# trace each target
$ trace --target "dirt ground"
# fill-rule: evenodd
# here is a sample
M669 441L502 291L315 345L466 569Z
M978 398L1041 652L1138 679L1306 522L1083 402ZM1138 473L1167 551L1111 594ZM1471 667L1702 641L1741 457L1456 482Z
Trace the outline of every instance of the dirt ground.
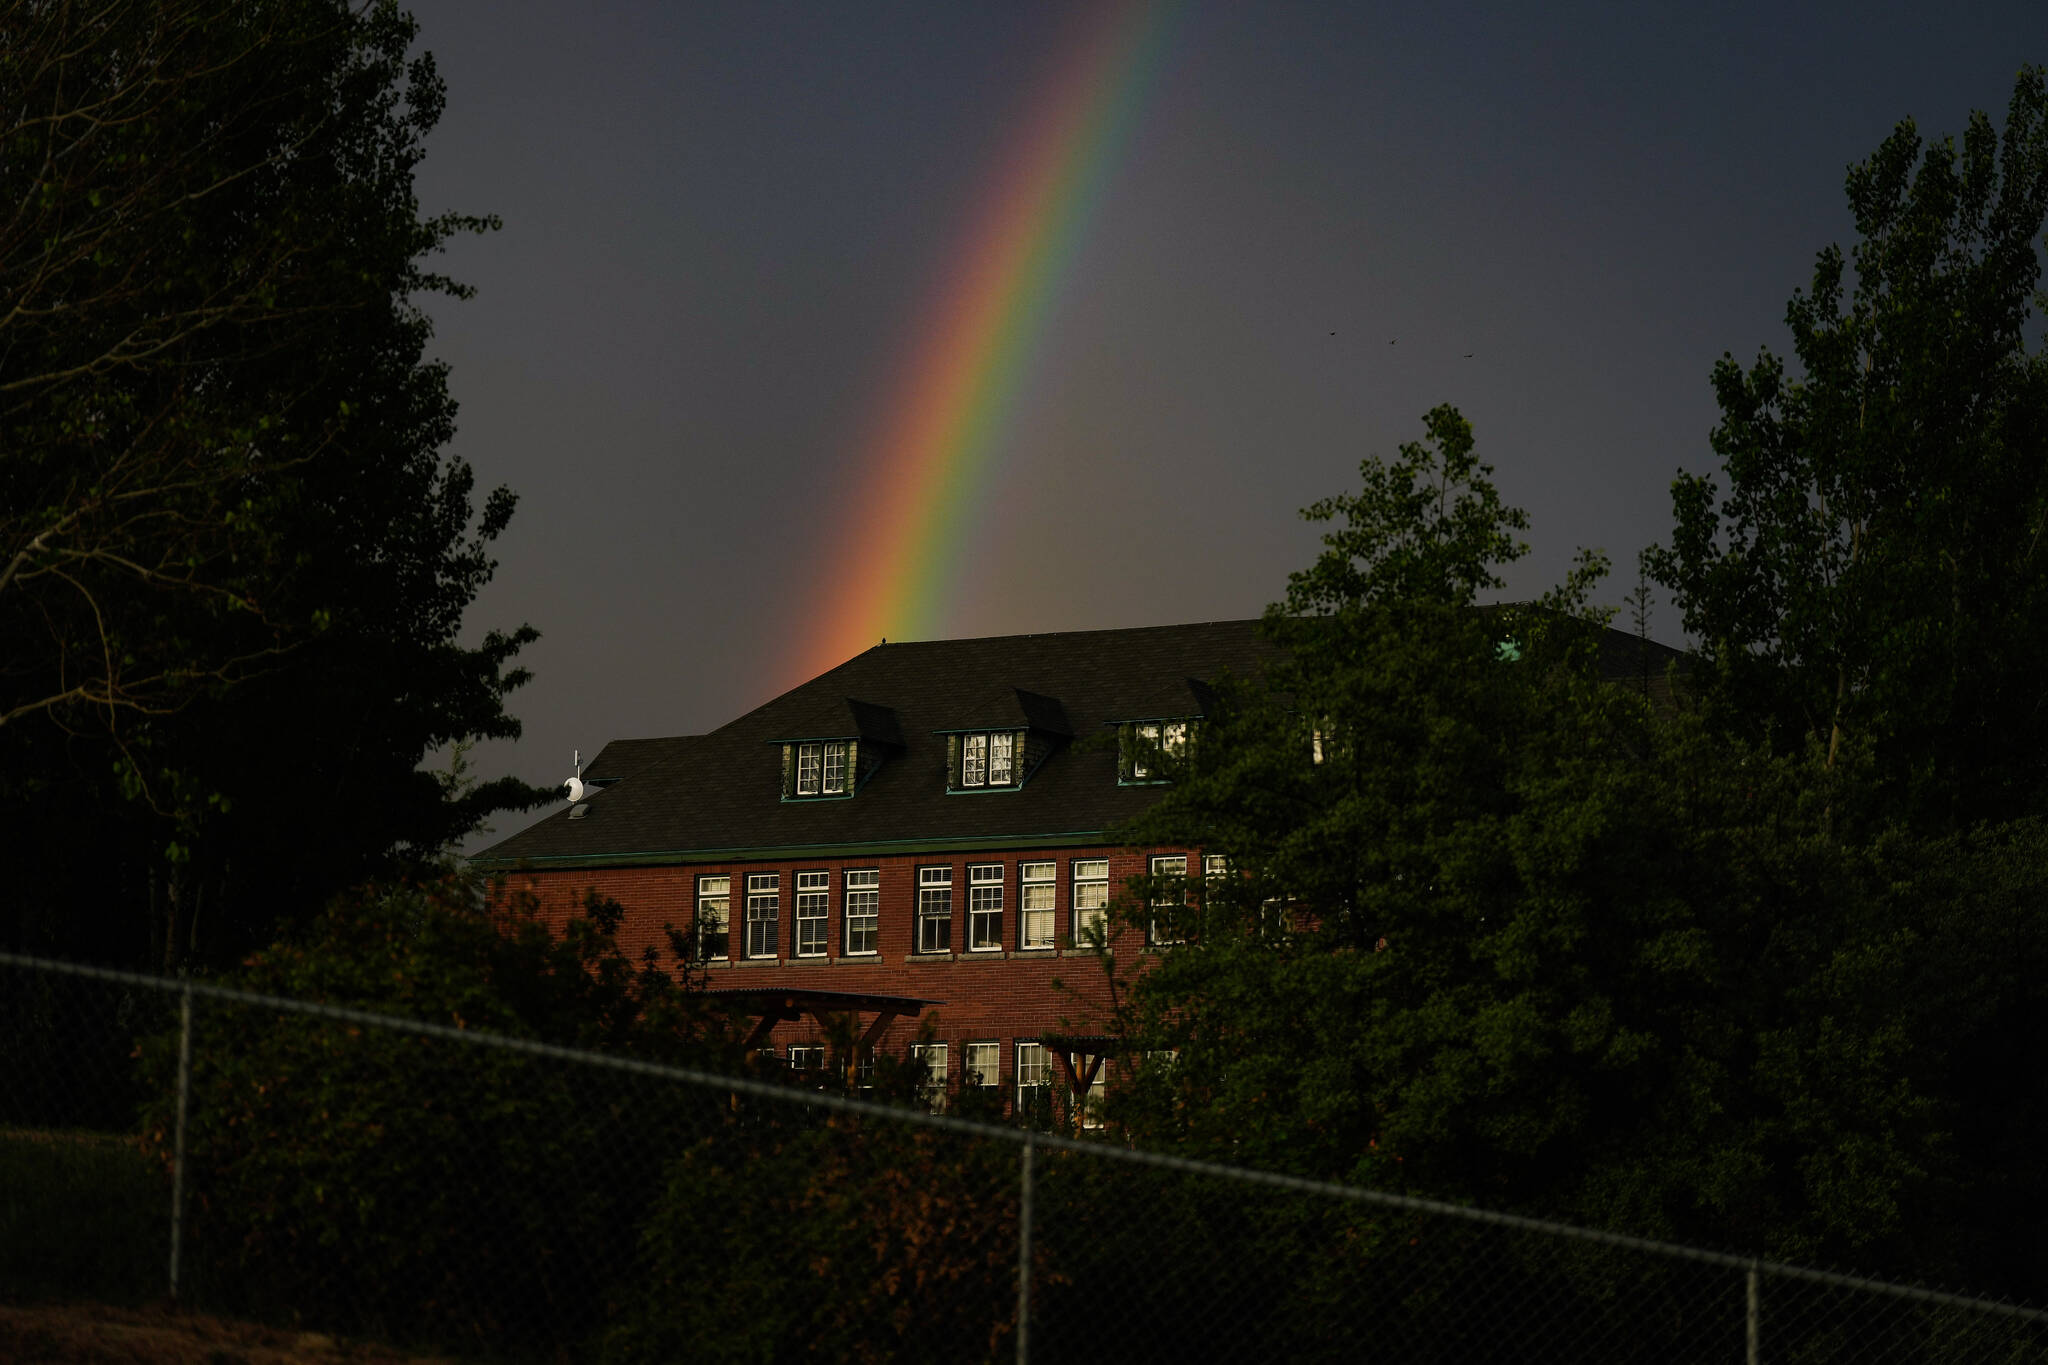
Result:
M412 1355L386 1347L161 1308L124 1309L88 1304L18 1306L0 1303L0 1361L60 1365L335 1365L447 1365L443 1358Z

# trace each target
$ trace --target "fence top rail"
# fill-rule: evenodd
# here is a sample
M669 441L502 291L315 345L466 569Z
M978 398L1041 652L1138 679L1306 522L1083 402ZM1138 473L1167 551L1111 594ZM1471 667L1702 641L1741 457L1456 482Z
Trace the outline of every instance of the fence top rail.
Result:
M148 974L0 951L0 965L96 980L458 1042L846 1114L860 1115L986 1139L1079 1153L1091 1157L1520 1231L1776 1277L1864 1291L1911 1301L1972 1309L2048 1325L2048 1311L1991 1299L1807 1267L1424 1198L1044 1133L1004 1124L965 1119L700 1069L563 1046L484 1030L462 1028L397 1014L253 992L192 979Z

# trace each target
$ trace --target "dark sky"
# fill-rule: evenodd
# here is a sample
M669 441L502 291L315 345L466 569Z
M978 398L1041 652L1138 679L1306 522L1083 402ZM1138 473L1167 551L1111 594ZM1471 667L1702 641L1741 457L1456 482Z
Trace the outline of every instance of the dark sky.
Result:
M1672 473L1709 467L1713 360L1787 348L1783 308L1825 243L1851 241L1842 176L1907 115L1927 133L1959 132L1973 107L2002 116L2020 62L2048 60L2048 13L2037 0L1967 5L1300 4L1194 1L1180 10L1141 116L1089 218L1000 447L990 498L971 524L946 636L1099 628L1256 615L1317 547L1299 507L1356 486L1358 460L1420 436L1422 413L1447 400L1466 414L1507 498L1532 514L1531 553L1511 574L1507 596L1532 596L1560 576L1578 546L1602 547L1617 562L1607 601L1630 589L1637 549L1667 534ZM423 210L499 213L503 231L454 243L444 265L480 291L472 302L431 304L462 417L454 451L522 500L470 630L534 623L533 682L512 699L527 738L479 754L481 769L556 782L610 738L705 731L797 681L785 671L846 545L840 514L864 479L862 444L1024 113L1076 34L1076 9L1048 3L840 5L413 0L450 95L419 181ZM1668 606L1651 631L1680 638Z

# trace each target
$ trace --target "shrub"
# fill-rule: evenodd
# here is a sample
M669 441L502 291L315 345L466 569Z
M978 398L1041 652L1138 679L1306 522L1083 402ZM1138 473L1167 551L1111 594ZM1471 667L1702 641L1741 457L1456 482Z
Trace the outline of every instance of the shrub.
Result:
M294 1013L256 1011L199 999L195 1008L187 1145L192 1298L204 1305L470 1349L572 1342L589 1334L630 1269L631 1230L681 1132L719 1098L584 1066ZM666 1060L724 1061L724 1032L700 1010L701 997L649 962L629 963L616 947L617 906L596 900L558 938L522 904L493 916L471 882L455 880L362 893L336 903L300 937L253 956L232 981L245 989L531 1039ZM148 1043L143 1064L158 1089L145 1129L160 1158L169 1154L176 1034Z

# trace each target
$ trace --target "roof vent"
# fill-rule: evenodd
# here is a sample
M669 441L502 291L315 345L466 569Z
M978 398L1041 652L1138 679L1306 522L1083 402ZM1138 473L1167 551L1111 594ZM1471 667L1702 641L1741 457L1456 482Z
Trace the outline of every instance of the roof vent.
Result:
M587 816L590 806L586 803L581 803L572 807L569 813L569 820L580 820Z

